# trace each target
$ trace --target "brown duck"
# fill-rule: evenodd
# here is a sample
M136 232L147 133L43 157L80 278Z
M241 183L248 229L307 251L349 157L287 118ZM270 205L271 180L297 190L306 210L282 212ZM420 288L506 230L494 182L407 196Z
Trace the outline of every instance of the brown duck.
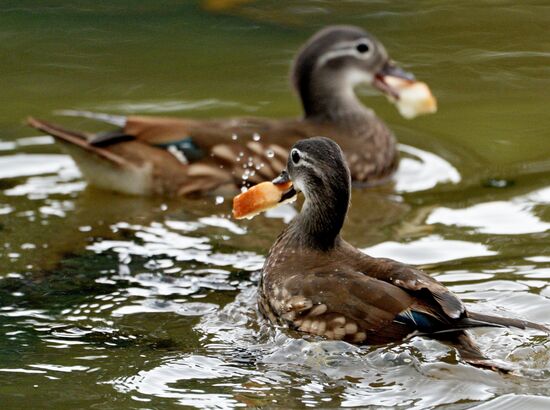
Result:
M375 87L395 101L399 99L399 93L387 79L391 78L414 83L414 76L403 71L390 60L384 46L370 34L359 28L348 26L333 26L320 31L309 40L298 53L292 69L292 83L302 102L305 117L298 119L280 119L244 118L213 120L202 120L131 116L126 117L83 112L75 113L120 126L117 130L93 134L71 130L29 117L29 125L53 136L67 148L87 180L97 187L130 194L147 195L180 195L210 191L223 187L255 183L274 178L285 162L288 150L297 140L319 135L331 136L342 146L350 166L353 180L367 185L378 184L388 179L396 169L398 158L395 138L383 121L361 103L354 93L355 85L367 83Z
M420 270L393 260L370 257L343 240L340 235L350 201L350 174L342 151L336 143L326 138L311 138L297 142L291 150L285 171L272 183L282 186L292 180L293 186L282 196L282 200L288 200L298 192L303 192L305 199L301 212L280 235L270 250L262 270L259 292L259 309L270 321L307 333L359 344L380 344L398 341L416 335L429 336L455 345L464 360L477 366L508 370L507 366L488 360L478 349L465 329L484 326L530 328L550 332L546 326L521 320L491 316L468 311L458 297L436 280Z

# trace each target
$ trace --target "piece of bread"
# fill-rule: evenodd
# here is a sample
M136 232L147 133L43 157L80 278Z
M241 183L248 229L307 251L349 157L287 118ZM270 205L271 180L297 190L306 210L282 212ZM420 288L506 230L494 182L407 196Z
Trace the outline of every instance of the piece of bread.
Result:
M398 92L398 98L395 103L401 115L406 118L410 119L422 114L433 113L437 111L437 103L428 86L422 82L414 81L412 82L395 77L389 76L385 78L386 83Z
M236 196L233 200L233 214L236 219L248 218L249 219L262 212L275 206L279 205L283 194L285 192L292 186L291 182L276 185L271 182L263 182Z

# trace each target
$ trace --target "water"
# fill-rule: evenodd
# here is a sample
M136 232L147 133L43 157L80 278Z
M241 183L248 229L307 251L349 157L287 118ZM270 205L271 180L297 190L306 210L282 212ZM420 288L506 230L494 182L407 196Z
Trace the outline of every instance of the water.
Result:
M0 395L4 408L166 408L184 406L205 408L286 407L509 408L549 408L550 340L540 333L492 329L475 330L475 338L490 357L515 363L521 370L507 377L458 363L455 351L428 339L413 339L400 344L359 348L340 342L327 342L271 328L259 318L255 307L257 272L272 241L296 211L289 207L244 223L229 219L230 200L214 197L174 200L125 197L88 188L71 160L49 139L21 125L25 116L51 117L52 111L66 109L204 117L237 115L294 116L300 109L287 87L288 62L296 49L313 30L333 22L363 25L382 39L395 60L430 84L440 103L439 114L408 121L400 118L394 107L369 90L361 90L364 101L382 116L399 137L403 159L394 185L365 191L356 190L344 234L348 241L374 255L394 258L420 266L460 295L472 310L550 323L550 173L547 106L550 102L547 23L550 9L545 3L482 2L238 1L159 1L126 2L50 0L39 2L4 0L0 6L2 81L0 121L0 246ZM66 123L93 128L90 122L67 118Z

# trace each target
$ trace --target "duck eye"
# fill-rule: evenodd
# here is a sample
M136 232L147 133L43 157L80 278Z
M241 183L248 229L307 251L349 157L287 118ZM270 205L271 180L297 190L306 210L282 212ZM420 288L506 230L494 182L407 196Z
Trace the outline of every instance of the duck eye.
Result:
M357 45L356 48L359 53L365 53L369 51L369 47L368 44L364 43L361 43Z
M298 164L301 158L299 152L297 150L293 150L291 154L291 157L294 164Z

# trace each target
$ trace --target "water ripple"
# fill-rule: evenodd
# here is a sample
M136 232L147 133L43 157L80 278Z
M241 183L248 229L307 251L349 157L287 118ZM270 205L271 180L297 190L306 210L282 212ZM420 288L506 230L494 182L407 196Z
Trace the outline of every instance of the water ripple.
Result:
M491 251L486 245L471 242L455 240L447 240L437 235L430 235L413 242L403 243L389 241L364 249L367 254L377 257L386 257L398 260L403 263L418 264L436 263L445 261L475 257L496 255L496 251Z
M432 188L441 183L457 183L461 181L461 177L457 169L444 159L432 153L413 147L402 144L398 144L400 152L405 154L400 161L398 170L394 178L396 180L395 189L399 192L413 192L425 190Z
M478 232L486 234L511 235L544 232L550 229L550 223L544 221L533 212L536 205L550 203L550 188L544 188L525 195L520 196L507 201L497 201L487 202L460 209L441 207L434 210L427 219L428 224L438 223L473 228Z

